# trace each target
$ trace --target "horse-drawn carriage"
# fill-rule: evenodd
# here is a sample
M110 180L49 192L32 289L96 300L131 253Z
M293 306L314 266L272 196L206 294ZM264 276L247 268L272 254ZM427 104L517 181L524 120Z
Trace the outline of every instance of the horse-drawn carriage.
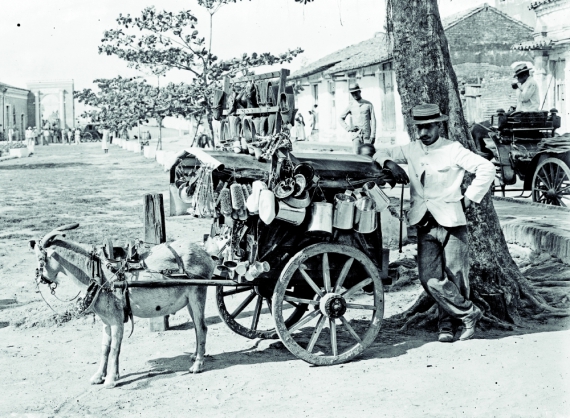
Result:
M493 159L497 167L497 177L504 197L506 186L515 185L517 178L523 182L522 192L530 190L533 202L562 206L570 205L570 135L555 136L556 129L560 127L560 119L555 108L550 111L526 112L519 112L507 113L500 109L492 117L490 123L475 124L472 129L473 138L480 143L482 151L489 160Z
M81 130L81 142L97 142L102 140L102 134L98 131L97 126L98 125L92 124L86 124Z
M206 167L192 154L185 155L171 170L171 206L171 215L185 201L189 212L202 216L209 210L214 220L211 233L205 239L205 247L216 261L213 284L218 280L216 299L220 316L233 331L248 338L279 338L294 355L312 364L325 365L348 361L360 353L373 342L379 331L384 309L383 279L387 280L388 250L382 248L382 240L380 212L366 192L391 180L369 157L350 155L290 154L269 162L259 162L251 156L214 152L207 155L218 161L210 166L206 180L200 179L200 171ZM266 209L250 204L261 182L274 192L269 205L276 208L268 223ZM210 189L215 191L209 206L198 184L190 191L193 178L195 183L211 181ZM236 198L239 190L248 195L249 184L253 186L247 199L248 216L241 216L242 197ZM231 207L224 208L224 201L230 194Z

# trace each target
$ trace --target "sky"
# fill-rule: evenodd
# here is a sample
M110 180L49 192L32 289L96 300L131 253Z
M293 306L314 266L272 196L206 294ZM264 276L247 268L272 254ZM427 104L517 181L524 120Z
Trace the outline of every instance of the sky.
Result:
M1 0L0 17L0 82L25 88L30 81L66 80L73 79L76 90L93 87L93 79L118 76L147 76L150 82L156 78L128 68L125 61L97 53L104 30L117 28L115 20L121 13L137 16L144 7L156 4L158 8L176 12L185 9L191 9L199 19L197 29L206 37L208 33L208 14L193 0L87 0ZM311 62L339 49L364 40L383 30L385 19L385 0L319 0L303 5L292 0L246 0L223 6L214 17L212 50L220 59L227 59L244 53L265 52L279 53L299 47L306 51L291 63L282 66L294 71L305 61ZM477 0L440 0L440 14L444 16L484 2ZM166 76L167 81L182 81L190 79L188 73L171 71Z

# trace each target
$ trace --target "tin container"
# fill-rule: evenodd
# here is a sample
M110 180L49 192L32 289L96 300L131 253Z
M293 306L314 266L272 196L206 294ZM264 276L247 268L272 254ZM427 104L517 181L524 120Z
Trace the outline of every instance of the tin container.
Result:
M335 228L345 230L352 229L354 220L354 206L356 199L352 196L345 194L340 193L335 195L335 200L333 216L333 222L332 226Z
M370 233L376 230L377 226L377 215L375 202L369 197L364 197L357 200L355 204L354 229L357 232L364 234Z
M332 234L333 220L333 204L325 202L314 202L311 206L311 218L310 222L308 226L308 232L319 234Z
M364 184L363 189L367 196L374 200L376 207L376 211L380 212L387 208L390 204L390 200L388 196L381 190L375 182L371 181Z

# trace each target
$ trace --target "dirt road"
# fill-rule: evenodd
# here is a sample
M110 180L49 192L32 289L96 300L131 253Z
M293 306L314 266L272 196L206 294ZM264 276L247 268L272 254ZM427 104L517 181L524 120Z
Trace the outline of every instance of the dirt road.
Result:
M124 341L121 356L121 379L117 388L108 391L87 381L95 371L100 349L100 321L91 316L59 322L37 292L33 279L35 264L34 255L26 249L28 241L64 223L79 222L82 226L68 235L80 242L98 244L111 235L117 242L142 235L142 194L164 192L166 208L168 175L153 162L113 146L105 156L98 143L75 146L54 145L36 148L36 154L30 158L0 162L0 393L0 416L105 416L298 417L492 417L535 417L570 416L570 333L567 320L550 321L509 332L479 330L472 341L438 344L434 332L383 330L372 347L349 364L330 367L313 367L291 355L278 340L248 340L232 332L217 316L213 289L209 291L206 312L209 328L205 371L197 375L188 374L189 354L195 351L194 329L186 310L171 317L171 331L150 334L147 320L135 319L135 334ZM209 221L182 217L167 219L167 237L193 236L198 242L209 229ZM386 294L385 317L408 307L421 290L416 279L412 284ZM550 265L557 270L568 268L545 256L537 257L524 249L512 247L521 265ZM63 312L68 305L57 300L43 287L43 295L56 311ZM76 289L62 287L57 294L62 299L74 297Z

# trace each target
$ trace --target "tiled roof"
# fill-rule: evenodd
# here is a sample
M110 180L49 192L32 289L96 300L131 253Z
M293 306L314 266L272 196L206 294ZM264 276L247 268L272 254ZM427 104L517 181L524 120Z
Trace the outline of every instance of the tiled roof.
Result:
M390 57L388 42L385 35L380 35L347 47L326 56L293 73L289 78L296 79L308 76L322 71L327 74L359 68L377 63L389 59Z
M462 11L442 19L442 24L445 31L450 28L472 16L484 10L490 10L495 13L521 26L532 32L533 28L503 12L494 7L491 6L485 3L483 5ZM555 1L557 0L550 0Z
M534 1L529 5L529 9L532 10L536 9L545 4L552 3L560 0L536 0L538 1Z
M551 47L554 43L552 39L547 37L542 37L529 41L523 42L513 45L512 49L519 50L526 50L545 49Z

